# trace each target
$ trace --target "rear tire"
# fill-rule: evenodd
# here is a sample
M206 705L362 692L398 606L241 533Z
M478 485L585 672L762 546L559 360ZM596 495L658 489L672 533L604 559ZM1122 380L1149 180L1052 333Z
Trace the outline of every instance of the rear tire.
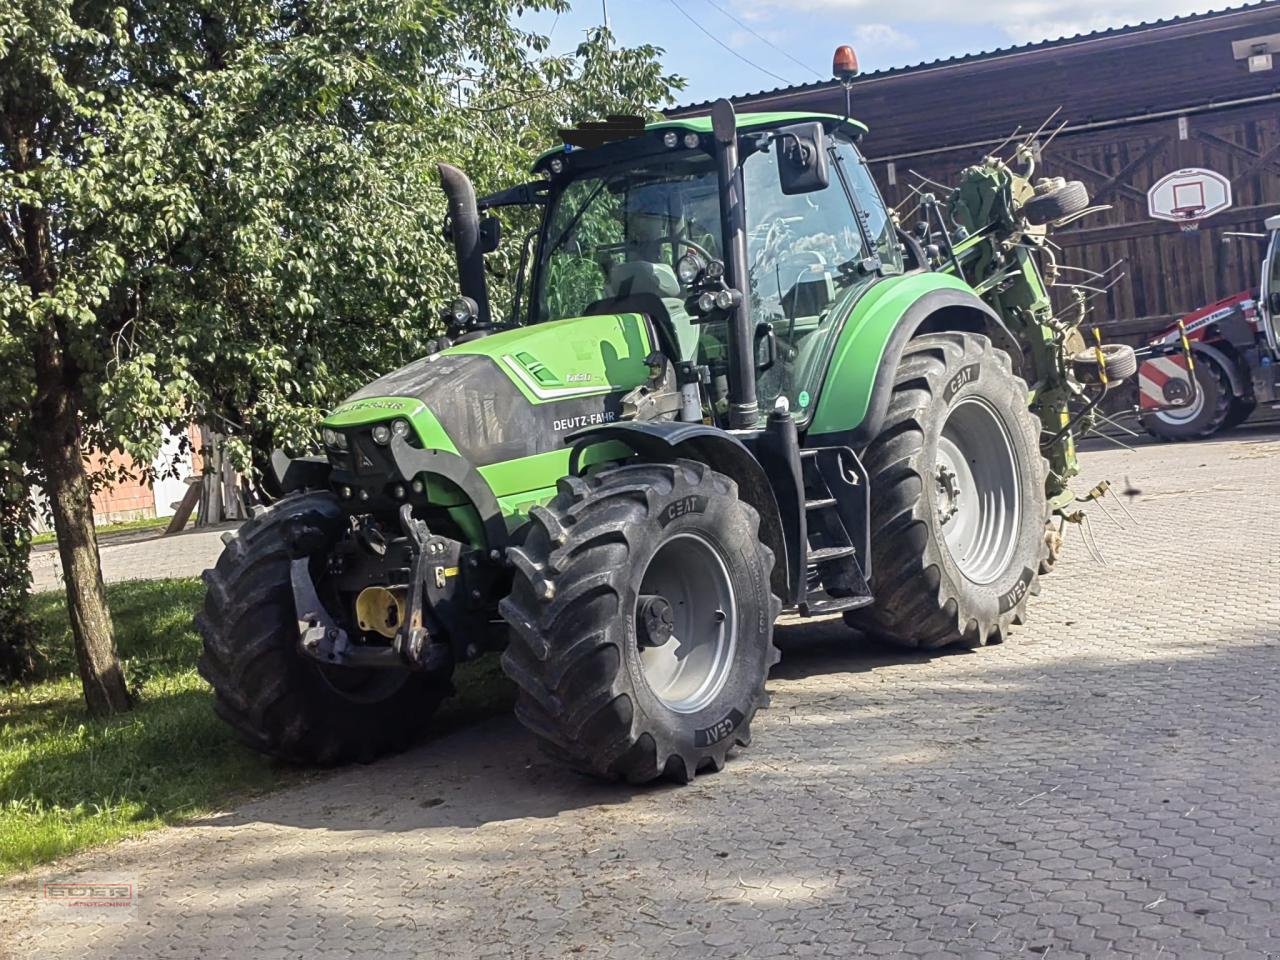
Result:
M1204 355L1197 355L1195 359L1194 375L1198 386L1196 400L1189 408L1140 414L1139 420L1145 431L1158 439L1174 442L1207 438L1226 426L1234 398L1227 375L1216 362Z
M772 642L773 623L781 607L769 588L774 556L758 537L758 514L738 498L734 481L694 461L625 465L587 478L562 478L556 498L530 512L531 528L524 544L507 551L515 567L513 590L499 608L512 630L502 667L519 688L515 714L551 756L578 770L602 777L640 783L663 777L685 783L703 769L720 770L731 748L748 744L751 719L765 701L765 680L779 654ZM662 597L671 625L665 641L645 624L652 597Z
M879 640L904 648L933 649L955 644L971 647L1003 640L1011 624L1024 622L1027 598L1037 591L1040 567L1047 559L1045 473L1047 468L1038 446L1040 423L1028 410L1026 383L1013 374L1008 354L993 348L987 338L973 334L947 333L924 336L909 343L899 364L884 426L862 456L870 477L874 605L844 614L847 623Z
M295 763L330 765L355 760L365 761L408 746L452 688L447 675L323 666L298 651L298 625L290 578L289 532L301 525L325 525L342 515L337 499L329 493L305 493L285 498L241 526L229 539L215 567L203 573L208 592L194 622L204 642L197 669L215 690L214 711L231 726L237 737L255 750Z

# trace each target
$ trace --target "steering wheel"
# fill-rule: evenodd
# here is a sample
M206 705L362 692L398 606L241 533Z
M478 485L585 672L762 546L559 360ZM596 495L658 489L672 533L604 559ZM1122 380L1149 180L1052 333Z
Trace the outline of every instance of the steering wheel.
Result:
M716 259L704 246L688 238L671 235L657 239L654 243L671 243L677 263L680 258L681 247L685 247L694 252L702 259L704 266ZM626 262L627 253L636 249L636 244L614 243L596 247L597 256L603 255L610 258L615 255L620 255L624 258L622 262ZM602 258L599 263L605 276L605 282L608 283L609 271L616 263L609 259Z
M708 250L698 243L686 237L673 237L668 239L676 249L682 246L687 247L700 255L707 262L716 259Z

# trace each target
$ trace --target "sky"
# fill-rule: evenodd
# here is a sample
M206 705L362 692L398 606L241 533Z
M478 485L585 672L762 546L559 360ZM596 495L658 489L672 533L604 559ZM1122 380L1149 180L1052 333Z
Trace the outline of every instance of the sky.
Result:
M520 24L551 36L553 52L572 50L590 27L600 24L605 7L614 34L622 45L650 43L663 48L666 68L685 77L688 85L676 98L683 104L830 78L830 57L837 43L853 44L864 72L1133 23L1240 5L1239 0L1030 0L810 0L574 0L570 14L526 13Z

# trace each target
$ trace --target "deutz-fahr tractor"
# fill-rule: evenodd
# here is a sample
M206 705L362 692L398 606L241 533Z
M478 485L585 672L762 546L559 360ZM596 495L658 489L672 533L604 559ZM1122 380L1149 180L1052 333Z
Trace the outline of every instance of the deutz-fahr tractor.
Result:
M503 669L518 688L517 716L554 759L609 779L688 781L746 744L775 661L774 624L784 609L804 617L844 614L852 644L867 638L918 649L1003 642L1054 559L1058 524L1072 502L1073 434L1131 357L1085 345L1075 317L1056 316L1043 277L1053 269L1044 226L1080 214L1089 204L1080 183L1038 182L994 156L967 170L952 196L922 198L919 220L903 229L882 200L857 146L866 128L848 117L798 113L742 114L722 99L708 117L630 126L617 120L583 128L536 161L534 180L479 200L463 172L440 165L462 294L447 312L447 333L428 355L360 389L322 421L323 455L273 460L285 496L241 527L206 578L201 671L216 691L216 711L254 748L295 762L330 763L369 758L407 744L448 694L454 665L500 649ZM539 226L518 286L530 292L501 313L489 301L484 257L501 243L495 210L515 205L535 211Z

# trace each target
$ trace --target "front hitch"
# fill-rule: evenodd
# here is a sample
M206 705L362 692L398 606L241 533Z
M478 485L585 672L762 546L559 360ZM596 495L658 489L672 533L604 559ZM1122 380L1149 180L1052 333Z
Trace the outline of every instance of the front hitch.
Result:
M310 557L304 556L292 559L290 576L298 622L300 652L322 663L350 667L375 668L402 668L406 665L390 647L366 647L351 643L347 633L330 615L320 600L310 573Z
M352 642L349 634L328 611L320 598L311 573L312 557L317 554L327 555L337 537L318 542L319 529L303 536L299 546L310 548L303 552L297 549L291 563L290 578L297 617L300 653L327 665L362 668L408 669L424 672L433 672L449 668L454 660L450 646L441 639L443 632L436 623L434 631L427 629L426 579L432 576L441 588L447 584L446 569L441 563L449 563L451 541L431 536L425 522L412 518L410 505L404 505L400 517L402 526L411 543L411 580L402 624L390 646L369 646ZM456 576L457 567L455 547L451 569Z
M472 548L456 540L432 534L425 522L412 516L412 506L404 504L399 515L404 536L383 546L396 551L395 569L403 571L401 581L388 585L381 575L359 579L360 588L382 588L384 592L403 591L403 608L397 613L394 632L383 632L390 644L365 645L357 641L324 606L310 572L313 555L329 556L333 541L304 555L295 554L291 567L291 583L297 615L300 653L323 664L364 668L408 669L428 673L447 670L456 662L472 659L500 644L506 635L493 630L495 604L504 591L505 566L486 551Z
M441 642L432 642L431 634L424 627L424 592L429 568L436 559L443 559L444 547L441 538L431 538L426 522L413 518L410 504L403 504L399 512L401 527L414 546L414 558L403 623L392 644L402 661L414 668L430 672L449 667L453 659L449 646ZM432 574L438 580L443 580L442 569L437 563ZM456 576L456 564L453 569Z

